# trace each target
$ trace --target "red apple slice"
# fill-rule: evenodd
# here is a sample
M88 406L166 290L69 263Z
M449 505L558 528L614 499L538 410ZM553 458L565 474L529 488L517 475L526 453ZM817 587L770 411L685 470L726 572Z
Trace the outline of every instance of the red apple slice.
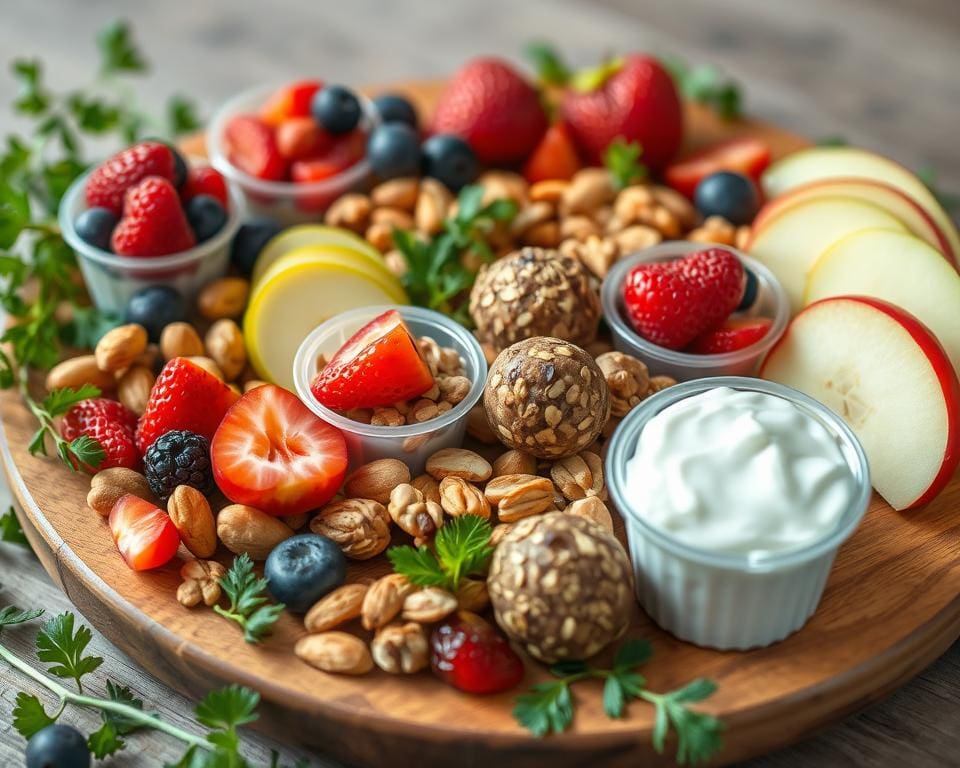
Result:
M889 303L872 298L847 296L826 299L809 306L794 318L783 337L770 352L761 369L761 376L793 387L816 398L843 417L859 437L868 459L874 488L894 509L905 510L930 501L948 483L960 461L960 384L946 354L931 332L911 315Z
M753 224L754 232L764 229L767 221L783 212L809 200L825 197L844 197L872 204L890 213L902 222L911 233L928 243L956 267L960 265L960 255L954 253L948 238L930 215L910 197L898 188L880 181L858 178L830 178L803 184L787 191L766 203L755 218Z

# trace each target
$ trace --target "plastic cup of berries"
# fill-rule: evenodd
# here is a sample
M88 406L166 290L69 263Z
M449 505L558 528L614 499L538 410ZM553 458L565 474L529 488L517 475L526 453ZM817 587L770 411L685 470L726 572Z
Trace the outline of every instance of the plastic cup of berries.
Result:
M603 315L610 328L614 349L641 359L653 375L666 375L680 381L716 376L754 376L764 356L784 333L790 317L788 296L773 274L762 264L730 246L681 241L671 241L648 248L620 260L605 277L601 290Z
M437 311L411 306L368 306L341 313L318 326L302 343L295 358L293 373L297 395L318 416L343 431L352 469L383 457L403 460L415 475L421 473L428 457L442 448L461 447L466 434L468 415L481 398L488 368L481 348L475 337L460 324ZM341 350L346 350L348 357L366 362L356 381L361 388L367 380L373 386L407 387L412 376L421 393L385 406L346 409L326 407L319 398L332 402L318 388L319 372L342 359ZM329 387L346 393L349 387L328 376ZM411 355L402 327L405 327L417 348ZM425 374L415 357L418 353L430 372ZM435 387L424 390L436 370ZM381 357L379 349L393 349L389 357ZM437 369L437 354L442 355Z
M173 172L158 142L142 142L115 155L76 179L61 200L58 217L63 237L75 253L90 297L99 310L123 314L132 295L150 285L169 286L190 303L202 286L224 275L229 263L231 242L241 223L239 195L207 164L198 160L186 167L177 153ZM101 183L95 192L87 192L90 181L104 178L102 168L114 162L120 170L111 177L109 190Z
M332 130L326 130L315 116L314 98L323 87L319 80L305 80L278 86L260 87L243 92L226 102L211 119L207 135L207 146L212 165L239 188L248 216L267 216L285 225L319 221L329 206L343 194L365 188L371 176L371 167L366 157L367 137L380 120L371 102L361 95L348 92L354 111L353 118L342 119L342 111L331 123Z

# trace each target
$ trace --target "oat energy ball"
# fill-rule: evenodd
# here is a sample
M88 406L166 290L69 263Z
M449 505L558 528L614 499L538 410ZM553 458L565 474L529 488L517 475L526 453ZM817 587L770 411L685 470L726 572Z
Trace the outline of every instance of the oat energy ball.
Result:
M482 268L471 292L469 307L480 341L489 344L498 352L518 341L537 336L553 336L585 347L595 338L601 313L598 291L589 272L578 260L554 250L526 247Z
M602 372L592 357L584 350L559 338L537 337L519 342L501 352L492 364L484 392L484 405L491 428L506 445L544 459L557 459L576 454L591 444L602 430L610 415L610 393Z
M624 633L632 619L634 602L631 566L626 553L616 538L591 520L561 511L520 520L505 536L495 551L487 583L497 622L509 637L518 642L534 657L548 663L564 660L581 660L591 657Z

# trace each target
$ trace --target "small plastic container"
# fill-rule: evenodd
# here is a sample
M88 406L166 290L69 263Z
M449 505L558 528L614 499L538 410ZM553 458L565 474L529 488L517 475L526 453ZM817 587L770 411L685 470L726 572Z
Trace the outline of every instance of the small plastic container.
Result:
M261 86L241 93L226 102L212 118L207 133L207 146L212 166L239 187L245 206L247 217L266 216L274 219L286 226L319 221L332 202L345 193L365 188L371 178L371 168L366 156L336 176L313 183L297 183L285 181L272 181L256 178L233 165L228 158L224 135L229 119L241 114L257 114L264 103L280 86ZM370 100L358 94L363 112L360 127L369 133L380 120Z
M609 493L625 521L639 603L657 624L683 641L723 650L743 650L770 645L802 627L817 608L837 551L859 524L872 497L868 463L859 441L842 419L816 400L783 385L745 377L719 377L684 383L663 390L629 412L611 438L605 466ZM853 476L857 491L850 506L830 534L804 547L779 553L732 555L691 547L648 523L625 496L628 462L633 456L642 430L652 417L676 402L717 387L754 391L784 398L823 425L835 438Z
M789 301L784 290L770 270L760 263L734 248L721 246L735 254L758 278L758 296L750 310L738 314L742 316L762 316L771 318L773 322L766 335L755 343L742 349L721 354L703 355L667 349L644 339L633 329L625 313L623 298L623 285L627 275L637 264L675 259L705 249L705 244L683 241L670 241L641 251L617 262L602 282L601 297L604 317L611 330L613 344L616 350L635 356L647 365L652 375L667 375L679 381L716 376L747 376L755 374L764 356L782 335L790 319Z
M426 308L386 305L363 307L342 313L318 326L302 343L295 358L293 375L298 396L316 414L342 431L346 439L351 469L380 458L397 458L408 464L414 476L422 472L428 457L442 448L461 446L465 437L468 414L481 397L487 374L487 365L481 347L473 335L462 326L444 315ZM459 352L472 387L465 398L445 414L422 423L395 427L370 425L352 420L319 404L309 388L317 371L316 362L320 353L330 359L349 338L370 320L390 309L398 310L414 337L429 336L441 346L452 347Z
M231 243L241 223L240 200L234 189L228 185L230 203L227 222L215 236L191 249L170 255L153 257L131 257L119 255L99 249L82 240L76 232L74 223L78 215L86 209L85 188L89 172L76 180L67 191L60 205L58 218L63 237L77 255L80 268L91 299L100 310L123 314L130 297L138 290L149 285L165 285L176 289L190 305L199 290L206 284L222 276L229 265Z

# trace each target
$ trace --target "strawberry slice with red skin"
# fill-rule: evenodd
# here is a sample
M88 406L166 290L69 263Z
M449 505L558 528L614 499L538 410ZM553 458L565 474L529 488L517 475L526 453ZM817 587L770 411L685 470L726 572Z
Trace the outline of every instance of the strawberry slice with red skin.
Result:
M692 200L697 186L703 178L719 171L731 171L741 173L754 181L759 189L761 175L771 162L771 149L766 143L756 138L747 137L719 143L701 150L668 166L664 172L664 179L668 185Z
M316 93L322 86L322 81L314 79L300 81L296 81L277 90L268 98L261 109L259 116L266 125L277 128L285 119L310 116L312 99Z
M693 342L687 351L698 354L720 354L734 351L748 347L762 339L768 333L772 323L771 318L759 317L747 317L745 318L729 318L716 328L701 335Z
M181 191L181 197L184 204L199 195L206 195L214 197L227 209L229 208L229 197L226 182L220 173L210 166L190 167L186 181Z
M211 439L229 408L239 399L239 395L219 379L186 358L179 357L171 360L164 366L152 389L145 410L138 423L136 434L137 446L142 455L160 435L174 430L187 430Z
M128 566L135 571L151 570L165 565L175 556L180 543L180 537L168 514L148 501L127 493L116 501L110 513L108 520L114 541L120 554Z
M358 129L329 145L327 149L319 154L314 154L304 159L294 161L291 165L291 179L298 183L307 183L318 182L336 176L357 163L365 155L366 137L364 132Z
M275 137L278 149L283 157L291 161L320 156L331 150L338 138L323 129L312 117L296 117L285 120L277 126Z
M435 628L431 637L431 665L435 674L451 686L465 692L475 694L493 694L511 689L522 681L524 674L523 662L505 639L487 622L478 615L465 611L461 611Z
M148 176L158 176L173 181L175 172L175 163L173 154L169 147L161 142L147 142L136 144L114 155L92 171L85 186L85 194L88 207L101 207L109 209L119 216L123 210L126 191Z
M227 124L225 131L225 138L227 146L227 152L230 162L249 175L265 180L279 181L285 178L287 171L287 165L276 144L273 129L257 117L252 115L239 115L232 118Z
M311 385L311 392L322 405L335 410L345 410L385 406L421 395L433 386L434 379L400 313L390 309L362 328L343 345L331 361L317 375Z
M556 123L548 129L524 166L522 175L532 184L541 181L559 179L563 180L570 179L581 167L581 162L567 126L562 123Z
M170 181L161 177L149 176L128 190L125 199L123 216L115 227L111 237L111 246L114 252L119 255L142 258L167 255L187 250L196 245L196 238L188 222L176 190Z
M670 349L683 349L701 334L725 321L739 304L743 294L745 281L742 264L734 254L723 248L709 248L675 260L640 264L629 272L624 283L623 294L627 317L638 334L652 343Z
M252 506L269 514L280 516L294 515L320 507L332 498L343 482L348 462L346 444L341 432L315 415L294 395L283 388L267 384L248 392L229 409L210 444L214 477L219 488L233 502Z

